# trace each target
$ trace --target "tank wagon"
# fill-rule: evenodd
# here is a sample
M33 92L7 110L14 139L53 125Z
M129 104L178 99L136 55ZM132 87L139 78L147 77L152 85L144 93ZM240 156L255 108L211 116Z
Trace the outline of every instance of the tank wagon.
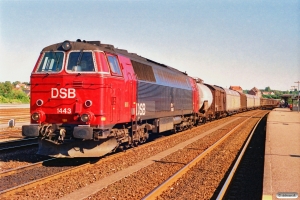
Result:
M200 122L204 123L208 120L210 120L214 118L215 113L212 108L214 100L213 92L209 89L209 87L203 84L203 80L199 79L200 78L195 78L196 84L197 82L197 86L199 97L199 109L198 113L199 119Z
M126 147L133 146L146 141L150 135L167 131L179 131L191 128L200 123L204 123L208 120L217 119L238 112L241 108L241 102L239 93L213 85L204 84L182 72L171 67L114 47L113 45L103 44L99 41L78 41L66 41L48 46L42 50L30 77L31 89L30 107L31 119L31 124L22 126L22 135L28 137L39 137L39 143L38 154L56 157L99 157L113 151L118 147ZM263 101L265 106L274 102L266 102L261 100L254 108L258 108Z

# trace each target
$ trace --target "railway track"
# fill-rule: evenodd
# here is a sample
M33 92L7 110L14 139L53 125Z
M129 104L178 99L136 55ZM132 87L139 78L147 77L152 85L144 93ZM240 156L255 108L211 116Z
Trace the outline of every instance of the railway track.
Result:
M143 198L145 200L153 199L158 197L162 195L164 191L165 191L186 174L191 169L195 166L206 156L214 150L223 142L230 136L235 133L235 131L245 123L249 121L252 117L250 117L235 127L227 133L215 143L195 158L187 164L177 172L168 179L161 184Z
M12 150L16 150L22 148L33 147L38 145L38 141L37 138L24 138L26 139L13 140L4 142L0 142L0 153L4 152L5 151Z
M95 194L90 196L92 198L111 198L112 196L116 198L130 198L138 199L142 198L157 186L177 171L218 140L224 136L224 134L243 121L252 113L256 113L261 111L252 111L247 113L243 113L227 118L211 122L193 129L172 135L168 137L164 137L157 140L135 148L117 154L111 155L101 159L97 162L84 165L65 173L61 172L59 176L54 176L46 178L42 181L37 181L38 189L41 193L36 197L36 186L32 185L26 186L26 190L20 189L14 189L7 193L1 193L0 198L9 199L13 196L17 198L21 198L25 196L29 199L57 199L63 197L70 199L77 198L86 198L80 197L83 193L79 190L85 186L90 185ZM250 118L255 122L260 118ZM93 189L93 184L96 184L96 189ZM143 166L143 169L136 166ZM171 149L174 152L170 153ZM98 191L101 187L102 190ZM117 188L116 190L111 188Z
M242 145L247 136L247 129L252 129L258 118L254 118L250 117L245 120L242 126L238 123L234 125L230 124L228 128L224 127L219 133L215 133L214 137L219 139L210 144L207 148L201 146L206 138L204 138L189 145L181 150L177 151L147 167L108 186L97 193L88 197L94 199L102 197L107 198L113 196L118 199L128 198L161 199L209 199L213 196L215 191L235 157L240 148L236 148ZM246 131L241 136L236 133ZM154 187L158 188L152 191ZM234 126L236 129L232 130ZM122 190L118 192L119 188ZM236 128L237 125L241 126ZM156 182L162 183L161 185Z
M30 112L29 108L11 108L9 109L1 109L0 116L0 124L7 124L10 119L15 119L16 122L25 122L29 120L30 118Z
M239 156L228 174L229 174L226 179L221 185L219 194L216 199L243 199L246 197L249 199L259 199L262 197L263 179L264 164L265 142L266 135L265 130L267 118L268 117L264 117L251 133L251 134L244 146Z
M24 113L28 113L29 115L29 108L8 108L6 109L1 109L1 116L3 116L13 114Z
M34 187L37 185L49 180L54 179L61 175L65 175L72 172L77 169L90 164L94 159L64 159L52 158L50 159L28 165L13 169L5 171L0 174L0 183L1 181L0 190L0 196L7 195L13 193L20 192L25 189L29 187Z
M176 186L181 185L181 188L184 182L184 187L186 187L186 185L191 186L190 179L190 177L194 175L197 170L201 169L201 162L203 162L204 158L210 154L213 155L213 151L220 149L220 145L226 141L230 137L237 133L238 128L243 127L245 123L249 123L250 119L252 119L256 115L249 117L232 129L216 142L211 146L191 161L188 163L177 172L149 193L143 198L145 200L157 198L166 199L171 199L175 197L178 198L177 194L173 194L176 193L172 191ZM213 196L213 194L207 195L206 193L206 196L201 196L201 197L197 195L197 198L205 198L209 199L210 197L208 196ZM180 188L184 193L188 193L188 191L193 192L188 188L184 189ZM193 195L191 195L191 199L193 199Z
M9 108L5 109L1 109L0 114L0 139L1 141L10 140L17 138L21 138L23 137L21 133L22 132L21 127L21 125L30 123L30 112L29 108ZM12 119L16 120L15 121L15 127L9 127L8 125L8 121Z

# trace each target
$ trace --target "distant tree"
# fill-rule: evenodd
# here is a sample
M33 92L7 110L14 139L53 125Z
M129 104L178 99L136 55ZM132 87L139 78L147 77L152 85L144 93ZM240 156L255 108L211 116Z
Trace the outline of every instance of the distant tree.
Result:
M269 99L273 97L270 95L262 95L263 98L268 98Z
M0 102L3 103L11 103L15 102L16 103L29 103L30 101L29 97L28 97L24 91L20 90L14 90L14 83L17 84L18 84L18 82L14 82L13 84L9 81L5 81L7 82L0 82Z
M0 83L0 95L6 98L10 96L11 92L12 92L13 86L10 81L7 81L3 83Z
M29 101L30 101L28 96L22 91L18 90L14 90L12 93L11 98L17 101L19 101L25 103L29 103Z
M284 91L275 90L274 93L276 96L280 96L286 92Z
M12 83L14 87L22 82L19 81L16 81Z
M24 84L28 86L29 85L31 84L28 82L21 82Z
M265 91L270 92L271 90L269 86L265 88Z

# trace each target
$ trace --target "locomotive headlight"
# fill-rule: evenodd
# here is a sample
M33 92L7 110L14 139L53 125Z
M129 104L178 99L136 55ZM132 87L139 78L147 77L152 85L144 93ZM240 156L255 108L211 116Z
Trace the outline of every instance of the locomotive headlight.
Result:
M32 114L31 117L34 121L38 121L41 117L39 113L36 112Z
M71 49L72 46L71 45L70 41L67 40L63 42L62 45L63 50L67 51Z
M84 122L88 122L90 119L90 115L88 114L82 114L81 117L81 121Z
M45 121L46 120L46 116L44 112L41 110L37 110L39 111L34 111L31 115L31 119L36 122L41 123Z
M88 123L93 122L94 118L94 114L92 112L88 111L89 112L86 112L82 114L81 115L80 117L82 122Z

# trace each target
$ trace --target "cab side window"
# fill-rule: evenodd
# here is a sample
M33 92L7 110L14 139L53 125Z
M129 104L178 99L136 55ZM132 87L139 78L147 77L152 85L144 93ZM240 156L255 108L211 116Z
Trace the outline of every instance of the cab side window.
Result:
M111 55L107 55L109 64L111 71L112 75L122 76L122 72L121 72L119 64L116 56Z

